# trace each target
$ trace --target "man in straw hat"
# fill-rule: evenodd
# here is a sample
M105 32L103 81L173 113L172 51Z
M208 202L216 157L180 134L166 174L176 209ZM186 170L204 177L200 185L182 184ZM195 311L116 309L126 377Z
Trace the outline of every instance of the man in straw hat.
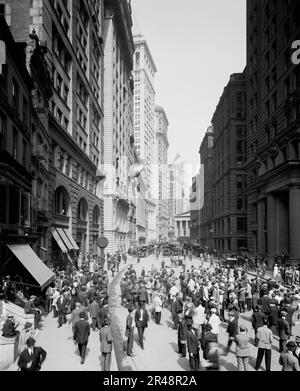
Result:
M27 340L31 337L34 338L35 334L35 332L32 326L34 325L32 323L27 321L25 324L23 329L21 330L19 339L18 352L21 353L26 347Z

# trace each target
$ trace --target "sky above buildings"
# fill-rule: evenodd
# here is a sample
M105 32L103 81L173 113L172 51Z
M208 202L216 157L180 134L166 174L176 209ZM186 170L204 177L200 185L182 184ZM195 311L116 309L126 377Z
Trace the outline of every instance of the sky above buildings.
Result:
M199 148L207 128L210 124L212 117L224 88L229 80L230 74L243 71L246 64L246 0L132 0L133 22L133 34L143 34L148 44L158 71L155 78L156 104L164 108L169 121L169 162L173 161L177 153L191 167L189 171L194 175L200 164Z

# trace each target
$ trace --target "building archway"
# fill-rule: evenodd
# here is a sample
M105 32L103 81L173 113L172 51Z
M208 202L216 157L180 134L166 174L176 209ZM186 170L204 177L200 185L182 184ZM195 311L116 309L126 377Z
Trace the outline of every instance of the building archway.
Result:
M59 186L55 191L54 196L54 212L58 214L66 216L70 216L70 199L69 195L67 191L63 186Z

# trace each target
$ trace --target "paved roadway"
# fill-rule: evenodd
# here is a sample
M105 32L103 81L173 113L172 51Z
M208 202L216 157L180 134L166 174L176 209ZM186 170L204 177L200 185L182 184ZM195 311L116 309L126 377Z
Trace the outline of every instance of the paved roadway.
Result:
M137 264L135 259L129 259L126 265L122 262L120 267L120 271L112 280L109 287L110 305L115 352L112 356L111 370L146 371L189 371L188 359L180 357L177 352L177 331L173 329L173 323L169 309L163 309L161 325L157 325L152 318L145 332L144 350L137 344L138 338L136 328L134 335L134 345L133 349L134 357L128 357L123 351L123 344L126 319L128 312L121 304L119 281L129 265L133 264L139 277L143 266L147 272L153 264L160 269L160 261L156 260L153 255L146 258L141 258L141 262ZM52 318L52 314L45 319L37 337L37 345L43 347L47 352L47 358L42 367L42 371L100 371L100 354L99 333L91 331L85 363L81 365L77 349L72 339L71 325L67 324L57 329L57 319ZM221 355L221 371L237 371L235 354L231 352L226 357ZM272 370L282 370L278 362L279 358L278 348L279 342L275 336L272 354ZM224 349L227 343L228 337L226 330L226 323L221 323L219 339L220 348ZM241 314L241 321L248 326L250 336L254 341L254 332L250 324L251 313ZM252 345L252 356L250 360L251 370L254 370L257 348ZM197 267L199 259L195 258L191 261L187 261L187 271L192 264ZM13 371L18 370L15 362L8 370ZM181 270L181 266L174 269L177 276ZM166 257L166 265L171 264ZM266 369L262 363L262 369Z

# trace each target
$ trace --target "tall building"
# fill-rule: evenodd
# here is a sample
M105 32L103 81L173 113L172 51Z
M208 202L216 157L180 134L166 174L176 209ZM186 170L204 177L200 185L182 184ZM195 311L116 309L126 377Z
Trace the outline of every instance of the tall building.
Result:
M32 138L34 130L42 132L44 127L39 121L38 115L32 102L32 91L42 92L39 88L39 81L43 78L45 94L41 94L45 100L50 99L48 74L43 67L43 55L38 47L32 44L31 69L34 77L38 75L37 79L32 78L26 67L26 43L16 43L3 15L4 9L0 7L0 48L0 201L0 276L10 275L12 281L17 281L44 289L55 277L53 272L45 266L38 255L43 255L40 244L45 234L39 217L33 215L35 198L33 192L33 186L36 181L37 168L32 158ZM46 199L42 198L39 207ZM47 159L47 152L43 155ZM47 180L47 171L44 179ZM44 174L44 168L40 169ZM45 216L45 222L49 221Z
M154 82L155 74L157 71L154 61L147 43L142 35L135 35L134 40L135 48L133 64L134 63L134 134L138 154L145 166L145 170L143 174L147 188L151 194L152 166L156 163L154 159L155 149L155 93Z
M190 210L189 197L189 193L188 176L186 170L185 164L181 161L176 161L179 159L175 159L173 163L169 164L168 177L168 189L169 198L168 202L169 226L169 238L174 238L176 225L174 219L176 215L181 214Z
M247 201L245 192L246 188L246 179L247 175L244 165L246 158L246 77L245 73L235 73L230 76L230 80L224 90L212 119L214 141L212 159L212 179L213 214L211 231L213 239L214 248L217 250L234 252L247 247Z
M159 240L168 238L169 213L168 206L168 149L169 145L168 138L168 129L169 123L165 112L163 108L159 106L155 106L155 131L156 135L155 146L156 150L155 152L157 168L157 179L155 184L158 188L156 201L158 206L157 213L157 236Z
M134 133L133 124L133 99L134 87L132 75L133 65L134 43L131 31L132 27L131 10L130 2L126 0L108 0L103 2L105 7L104 30L104 65L105 69L104 76L104 158L106 178L104 186L104 232L109 242L107 249L110 253L119 250L125 250L129 247L130 213L129 188L130 184L129 169L130 162L128 158Z
M283 253L288 256L290 264L299 264L300 258L300 143L299 129L300 121L300 67L292 63L292 42L300 38L300 2L296 0L259 1L247 0L247 88L248 92L247 163L248 178L247 182L248 192L248 246L250 254L259 254L266 257L271 267L275 255L279 255Z
M16 41L30 43L29 34L37 36L40 44L45 52L45 60L53 81L53 94L49 106L49 169L50 175L49 182L40 184L49 195L48 206L51 217L51 223L48 229L52 234L52 239L46 238L44 245L47 251L47 260L57 264L66 255L73 254L78 249L84 256L100 252L95 241L103 232L103 199L101 191L101 182L103 175L99 169L103 163L103 40L103 1L99 0L88 2L81 0L66 1L60 0L31 1L1 0L0 4L4 5L6 18ZM27 52L27 65L29 66L29 52ZM43 98L38 96L38 100Z
M213 174L213 156L214 134L213 128L211 125L207 130L203 139L199 150L200 156L201 168L200 168L203 172L203 205L200 211L200 243L202 246L206 246L213 249L213 240L212 236L213 232L213 227L212 223L213 215L213 194L212 190Z

